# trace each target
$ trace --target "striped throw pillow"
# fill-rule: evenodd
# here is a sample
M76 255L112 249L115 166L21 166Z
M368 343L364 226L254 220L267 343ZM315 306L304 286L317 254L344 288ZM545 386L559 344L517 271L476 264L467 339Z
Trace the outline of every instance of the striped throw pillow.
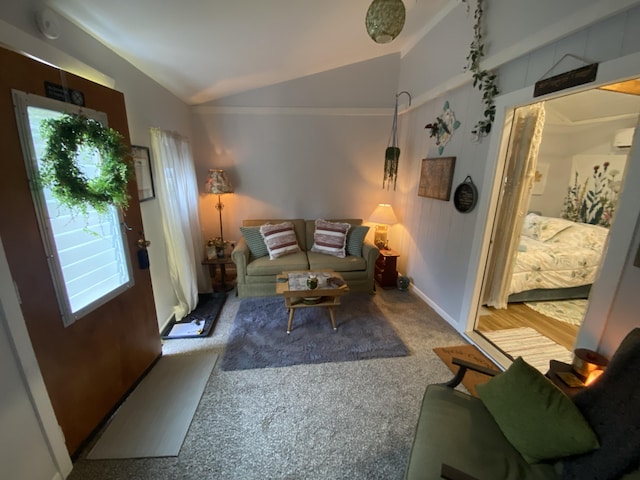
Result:
M297 241L293 225L291 222L284 222L276 225L266 224L261 226L260 230L266 246L268 250L270 259L274 259L283 256L299 252L300 250Z
M347 235L346 251L350 255L362 257L362 247L366 236L370 228L369 226L358 225L352 227L349 231Z
M351 226L349 223L330 222L320 219L315 221L314 244L310 251L331 255L342 258L345 258L345 249L347 234Z

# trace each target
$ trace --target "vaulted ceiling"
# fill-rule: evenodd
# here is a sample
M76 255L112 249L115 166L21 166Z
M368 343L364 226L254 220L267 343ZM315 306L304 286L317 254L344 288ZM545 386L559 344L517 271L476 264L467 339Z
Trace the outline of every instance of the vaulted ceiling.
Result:
M403 54L410 50L434 25L459 4L459 0L403 0L406 8L406 23L401 33L393 42L383 45L375 43L368 35L365 28L365 15L372 0L183 0L55 0L47 3L56 15L62 15L118 54L187 103L194 105L237 93L309 75L397 52ZM640 96L597 90L587 94L562 97L548 105L548 122L559 124L590 123L604 117L640 113Z
M375 43L368 35L365 28L365 15L372 0L186 0L182 1L158 0L56 0L48 3L55 13L63 16L87 32L189 104L198 104L232 94L285 81L396 52L406 52L458 2L450 0L403 0L406 7L406 21L403 31L393 42L383 45Z

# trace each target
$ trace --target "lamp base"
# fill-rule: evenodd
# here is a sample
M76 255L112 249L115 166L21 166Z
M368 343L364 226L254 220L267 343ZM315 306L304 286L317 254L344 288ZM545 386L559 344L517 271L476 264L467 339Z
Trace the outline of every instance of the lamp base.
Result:
M376 225L375 230L374 239L374 243L377 247L381 249L387 250L389 249L388 242L388 225Z

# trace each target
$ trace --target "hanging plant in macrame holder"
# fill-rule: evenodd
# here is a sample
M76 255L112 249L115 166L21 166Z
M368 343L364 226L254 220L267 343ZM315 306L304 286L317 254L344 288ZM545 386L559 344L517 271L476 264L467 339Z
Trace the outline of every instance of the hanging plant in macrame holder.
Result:
M124 209L128 207L129 196L127 185L133 171L132 164L129 160L131 152L118 131L104 127L99 121L79 115L65 115L59 118L45 120L41 127L43 136L46 140L46 148L42 160L39 178L42 185L49 188L58 202L73 211L79 211L86 215L88 205L100 213L106 213L110 205ZM100 156L96 174L89 179L78 161L79 151L84 148L97 149Z
M403 93L409 95L409 106L411 103L411 97L409 93L405 91L396 94L392 128L388 146L385 151L385 159L384 170L383 187L388 189L393 182L393 189L396 190L397 177L400 153L400 149L398 146L397 130L398 112L398 97Z

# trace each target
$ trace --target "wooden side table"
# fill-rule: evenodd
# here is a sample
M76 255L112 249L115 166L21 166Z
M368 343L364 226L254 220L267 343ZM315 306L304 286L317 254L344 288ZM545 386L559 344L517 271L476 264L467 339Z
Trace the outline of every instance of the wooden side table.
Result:
M216 288L212 280L212 285L215 291L222 291L227 292L233 289L235 285L226 283L226 265L232 265L234 264L230 256L221 257L223 258L218 257L210 259L206 258L202 261L202 265L208 265L209 269L210 276L213 281L216 275L216 267L219 267L221 274L221 284Z
M383 287L395 287L396 285L398 275L396 263L400 254L390 249L382 249L376 262L374 276L379 285Z

